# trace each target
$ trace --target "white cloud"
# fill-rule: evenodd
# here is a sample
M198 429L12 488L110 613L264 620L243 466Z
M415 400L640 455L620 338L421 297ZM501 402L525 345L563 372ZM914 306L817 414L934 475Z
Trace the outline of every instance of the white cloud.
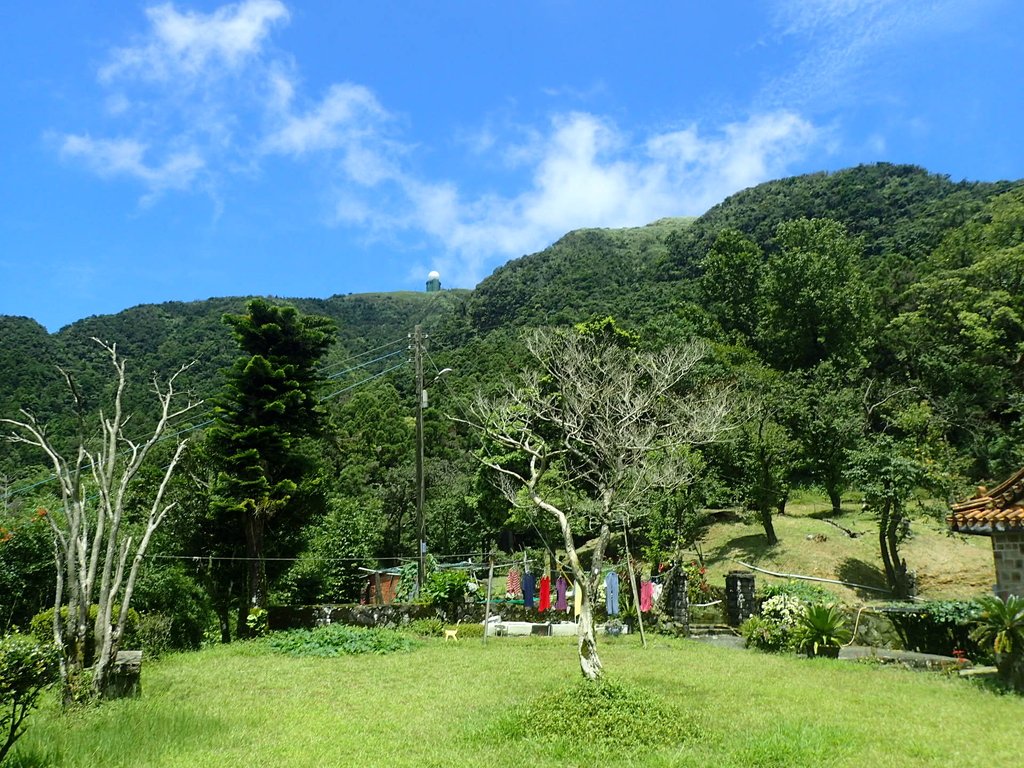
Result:
M283 125L264 140L264 151L300 155L315 151L330 150L349 145L354 141L373 132L373 124L388 117L370 90L363 86L350 83L332 85L321 103L304 115L286 114L283 119Z
M113 53L112 61L100 71L100 80L107 82L123 77L137 77L147 80L162 80L183 75L193 77L210 74L211 69L218 66L235 69L260 52L264 40L275 23L289 20L288 10L280 0L245 0L239 3L222 6L210 14L179 12L171 2L146 9L152 31L140 45L119 49Z
M599 116L578 112L556 117L538 145L527 189L515 195L484 194L475 199L465 199L453 183L431 183L399 175L392 177L409 204L407 214L397 217L391 213L370 219L380 228L401 226L427 233L443 245L445 254L435 262L444 271L447 285L472 286L499 260L539 250L569 230L577 228L639 226L666 216L695 215L737 190L777 176L820 136L811 123L790 112L756 115L744 122L727 125L715 135L703 136L697 126L636 141ZM338 210L339 218L352 220L353 201L347 195ZM368 207L358 207L361 222L368 222Z
M274 50L269 37L290 15L280 0L246 0L203 14L164 4L146 10L149 26L136 45L116 50L98 76L108 90L106 118L119 124L113 133L130 139L67 134L59 142L61 156L78 161L99 176L132 179L146 188L145 204L169 190L213 189L230 174L252 174L270 154L330 169L334 204L332 224L360 229L370 237L415 239L443 256L435 263L446 271L446 285L473 285L501 260L538 250L569 230L582 227L639 226L665 216L697 214L737 190L784 173L809 145L821 140L821 131L794 111L770 108L727 126L692 125L669 131L626 132L602 115L585 112L557 113L547 125L489 125L478 135L455 136L478 167L496 164L507 187L486 187L491 181L476 181L483 192L413 170L420 147L395 135L398 122L367 85L342 81L329 86L317 102L302 92L296 66L287 53ZM802 29L805 22L795 16L787 29Z
M134 138L91 137L69 133L60 141L61 156L81 162L100 177L118 176L135 180L147 188L141 202L148 203L165 190L190 191L204 169L206 178L215 181L230 173L252 173L262 136L252 130L251 125L278 120L291 109L294 94L289 57L269 51L268 40L275 27L289 20L289 11L280 0L247 0L222 6L209 13L181 10L169 2L145 9L148 25L134 45L112 50L96 77L108 90L104 103L106 116L113 125L112 134ZM164 157L160 163L146 162L146 157ZM214 187L204 183L205 192Z
M62 156L80 159L99 176L107 178L121 176L133 178L142 182L154 193L169 189L183 189L189 186L204 166L203 160L195 152L188 150L168 154L161 164L147 163L145 157L149 149L147 145L132 139L93 139L89 136L67 135L61 140L60 151Z

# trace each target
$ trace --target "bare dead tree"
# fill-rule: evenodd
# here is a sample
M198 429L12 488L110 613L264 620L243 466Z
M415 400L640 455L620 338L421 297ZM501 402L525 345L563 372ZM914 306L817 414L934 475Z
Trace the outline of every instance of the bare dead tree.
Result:
M125 363L114 346L94 339L108 354L117 379L110 412L99 412L100 434L93 447L83 439L70 459L61 454L40 422L30 412L22 411L23 420L3 418L0 422L13 428L7 440L38 447L46 456L60 490L60 507L46 514L54 539L57 578L54 607L54 640L61 654L60 670L65 702L70 700L73 686L84 670L90 605L98 606L94 630L95 651L92 667L91 692L98 697L105 694L109 672L122 640L137 576L152 537L174 505L165 501L167 489L188 441L180 438L156 488L149 490L148 511L141 525L131 524L124 518L129 492L138 496L138 474L155 445L164 437L171 422L201 404L193 400L178 408L174 381L190 366L186 364L162 383L154 376L153 389L159 404L159 414L152 432L144 439L131 439L123 432L131 417L123 412L123 397L127 383ZM69 375L62 371L76 401L79 397ZM63 605L67 606L67 621L61 619Z
M465 421L484 435L486 448L480 460L504 478L502 485L513 504L524 494L533 507L556 518L576 585L584 594L578 624L578 650L582 674L593 681L603 674L593 624L593 599L597 589L604 552L612 528L648 511L652 495L684 487L693 480L688 450L694 446L716 440L724 429L729 397L719 388L696 389L690 380L705 350L696 343L655 353L643 353L573 332L537 331L527 339L527 346L538 364L537 370L525 372L498 397L477 396ZM598 538L589 572L582 567L574 542L575 533L598 530ZM584 504L561 501L583 493Z

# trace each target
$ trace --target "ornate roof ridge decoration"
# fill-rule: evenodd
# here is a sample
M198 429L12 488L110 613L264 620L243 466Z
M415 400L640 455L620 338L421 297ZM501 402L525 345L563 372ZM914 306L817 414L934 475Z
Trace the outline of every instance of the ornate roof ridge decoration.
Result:
M991 491L980 486L975 498L951 505L951 513L946 519L952 531L971 534L990 535L994 533L1024 531L1024 467Z

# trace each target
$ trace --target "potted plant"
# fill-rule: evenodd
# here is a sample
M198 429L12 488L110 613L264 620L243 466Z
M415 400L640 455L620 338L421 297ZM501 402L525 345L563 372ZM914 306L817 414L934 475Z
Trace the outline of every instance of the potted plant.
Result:
M836 605L808 604L799 619L797 630L798 646L799 650L806 652L809 657L822 656L837 658L841 647L851 639L852 633L846 627L845 617Z
M1024 692L1024 597L1010 596L1005 600L990 595L977 599L982 612L971 636L982 645L992 648L1000 678L1020 692Z
M631 603L623 610L621 619L625 627L626 633L633 633L637 631L638 621L636 607Z

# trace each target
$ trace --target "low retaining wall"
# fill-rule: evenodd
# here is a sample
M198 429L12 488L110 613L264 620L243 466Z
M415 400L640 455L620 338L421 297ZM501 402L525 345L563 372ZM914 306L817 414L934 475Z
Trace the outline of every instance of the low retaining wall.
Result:
M273 630L309 628L336 623L348 625L370 627L399 627L415 619L440 618L446 623L482 623L485 615L484 603L468 603L443 612L431 606L419 604L402 604L394 603L386 605L343 604L308 606L284 606L270 607L268 615L268 627ZM491 604L491 617L500 615L503 621L530 622L560 622L570 620L567 612L554 610L541 613L534 608L525 608L520 604Z

